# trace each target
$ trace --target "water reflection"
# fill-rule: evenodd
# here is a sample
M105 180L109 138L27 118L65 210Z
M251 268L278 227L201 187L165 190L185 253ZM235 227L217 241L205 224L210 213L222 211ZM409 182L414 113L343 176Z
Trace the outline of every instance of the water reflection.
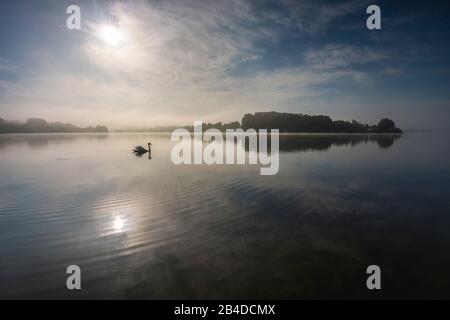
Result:
M134 153L134 156L138 158L141 158L146 154L142 153L135 153L134 151L133 155ZM152 158L152 157L151 153L146 153L148 159L151 160Z
M33 149L38 149L47 147L50 144L65 144L82 140L92 141L93 140L101 141L108 138L108 134L104 133L94 133L92 134L0 134L0 149L15 145L25 145Z
M392 147L395 141L401 138L401 135L325 135L327 134L319 135L301 135L290 134L286 135L280 135L279 139L280 143L279 145L280 151L287 152L323 151L329 150L333 146L349 146L354 147L360 144L376 143L381 149L386 149ZM268 138L268 145L270 148L270 135ZM249 150L248 145L245 150Z
M382 266L384 287L381 297L450 297L449 253L450 193L447 187L450 179L448 137L406 135L401 138L384 136L280 136L280 173L266 178L253 166L176 166L169 160L173 144L169 135L110 134L98 137L84 135L0 137L0 281L3 287L0 297L38 298L73 297L65 287L65 268L71 264L80 264L83 274L83 288L79 298L251 298L372 297L365 287L365 268L374 262ZM154 151L152 161L140 161L130 151L131 147L152 140ZM27 157L16 156L26 150Z
M382 149L386 149L392 147L395 141L401 138L401 135L361 135L357 134L353 135L305 134L282 134L279 136L280 142L280 151L290 152L293 151L323 151L327 150L333 146L355 146L359 144L376 143ZM100 141L108 139L108 136L115 136L106 134L42 134L34 135L24 134L22 135L0 135L0 149L15 145L26 145L32 148L42 148L52 144L62 145L80 140L96 140ZM151 136L161 139L170 139L170 134L163 134L152 134ZM135 134L134 137L149 137L145 134ZM134 153L137 157L141 157L146 153ZM268 138L268 147L270 147L270 135ZM248 140L247 138L246 149L248 152ZM151 159L151 153L147 154Z
M114 227L115 232L120 232L122 231L125 224L124 220L119 216L117 216L114 221L113 227Z

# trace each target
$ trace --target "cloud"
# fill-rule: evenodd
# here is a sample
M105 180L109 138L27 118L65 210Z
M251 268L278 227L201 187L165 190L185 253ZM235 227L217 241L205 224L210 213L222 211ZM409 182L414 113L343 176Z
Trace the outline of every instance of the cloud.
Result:
M257 43L275 43L279 34L276 27L285 25L289 22L280 12L264 11L264 15L258 16L249 2L236 0L220 2L188 1L179 2L167 1L154 4L142 1L129 3L119 2L111 4L110 13L114 18L115 25L124 35L124 42L118 47L111 46L98 39L97 32L105 21L88 21L82 43L74 49L80 51L73 56L81 56L80 65L89 65L91 69L84 72L63 72L60 68L48 69L23 81L12 90L10 85L8 92L20 96L23 109L30 102L37 111L39 104L46 112L35 112L55 118L62 114L84 119L89 115L99 117L109 124L120 126L132 121L139 125L189 121L200 118L204 120L230 120L239 118L244 111L254 111L259 107L282 105L291 106L300 98L307 99L318 95L312 87L340 77L348 77L352 73L325 71L321 73L306 67L299 67L268 71L261 70L249 75L237 77L230 75L230 70L241 63L259 60L264 53ZM308 57L317 64L322 57L318 52ZM336 55L338 50L346 49L327 47L326 52ZM59 60L58 66L63 62L55 55L46 58L52 61ZM66 110L52 116L50 110Z
M350 14L353 14L359 11L364 13L370 1L364 0L354 0L334 2L320 1L308 1L286 0L281 1L290 9L292 20L296 23L301 30L310 36L316 36L321 34L329 28L332 27L336 20Z
M306 54L306 62L314 68L321 69L326 69L345 68L356 65L362 65L370 63L381 62L390 56L387 53L380 50L366 47L361 47L339 44L330 44L319 49L309 50Z
M65 47L64 54L46 49L44 44L41 48L32 48L33 64L40 71L15 80L3 80L0 85L3 96L1 110L3 117L18 118L40 116L52 120L72 121L79 125L102 123L114 128L121 127L175 124L186 124L194 120L215 121L239 120L243 113L274 109L300 112L323 113L332 110L332 114L347 102L348 91L342 91L342 85L351 86L352 90L371 82L373 77L364 67L373 64L381 65L385 75L401 75L394 67L386 64L392 52L364 45L329 43L322 38L321 46L298 44L300 50L295 52L295 62L279 65L271 64L269 51L283 46L286 35L298 35L316 37L332 27L335 20L354 13L364 5L360 2L347 1L336 4L313 1L299 1L255 2L240 0L214 1L157 1L109 2L107 19L93 18L83 22L84 29L76 42ZM98 38L98 30L106 24L113 24L123 35L123 42L116 46L109 45ZM0 59L0 68L24 75L21 71ZM242 66L255 66L240 73Z
M11 62L4 58L0 57L0 78L2 78L2 74L11 74L24 73L28 73L28 71L21 67Z

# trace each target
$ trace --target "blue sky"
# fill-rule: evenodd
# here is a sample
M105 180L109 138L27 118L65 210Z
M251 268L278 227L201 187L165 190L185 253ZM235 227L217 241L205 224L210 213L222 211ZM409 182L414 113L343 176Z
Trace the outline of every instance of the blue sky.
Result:
M244 113L270 110L329 115L333 118L375 123L382 117L392 117L402 129L448 128L450 117L450 20L449 5L444 1L332 1L296 0L252 1L237 0L217 1L188 0L128 1L20 1L2 1L0 13L0 117L13 120L23 120L30 117L41 117L51 121L66 121L81 125L102 123L114 128L141 126L190 124L195 120L212 121L240 120ZM82 30L68 30L65 25L67 15L65 11L69 4L78 4L81 9ZM380 5L382 15L382 30L366 29L366 8L371 4ZM112 44L104 34L105 27L120 39Z

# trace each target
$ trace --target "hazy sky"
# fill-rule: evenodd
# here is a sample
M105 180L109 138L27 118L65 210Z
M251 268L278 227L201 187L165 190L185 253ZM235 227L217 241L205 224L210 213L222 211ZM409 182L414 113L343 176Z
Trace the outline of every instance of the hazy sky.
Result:
M450 118L450 25L448 1L337 1L297 0L252 1L236 0L210 1L195 0L123 1L15 1L0 2L0 117L15 120L37 117L81 125L104 124L114 128L140 126L191 124L194 120L213 121L240 120L244 113L270 110L329 115L334 118L374 123L384 116L393 118L401 128L449 128ZM367 30L366 25L366 7L377 3L382 9L382 30ZM74 3L81 7L82 30L66 29L66 7Z

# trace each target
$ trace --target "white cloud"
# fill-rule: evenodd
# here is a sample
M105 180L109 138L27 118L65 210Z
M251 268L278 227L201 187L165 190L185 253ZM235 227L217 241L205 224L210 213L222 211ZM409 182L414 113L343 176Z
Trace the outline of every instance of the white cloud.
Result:
M360 11L365 13L365 9L370 2L367 0L360 0L338 1L330 2L312 1L282 0L283 3L288 6L291 13L291 20L295 22L302 31L309 35L313 36L319 34L332 27L336 20L337 19L346 15Z
M310 50L306 53L306 61L313 67L319 69L326 69L345 68L354 65L363 65L369 63L379 62L389 57L385 51L376 50L372 48L351 46L349 45L331 44L319 49Z
M197 119L208 121L226 121L239 119L244 112L253 112L275 106L292 109L301 102L302 106L315 103L320 104L324 90L317 87L340 80L360 82L368 78L364 72L352 70L352 65L366 63L382 59L383 55L364 48L336 45L330 45L309 52L306 56L307 65L273 70L264 70L247 75L232 76L229 71L244 61L256 61L264 55L264 51L256 45L261 42L276 43L279 33L275 26L295 25L304 18L297 11L297 16L284 16L277 12L261 11L264 16L254 14L250 2L238 0L212 2L186 0L181 1L164 1L151 4L143 1L113 3L110 8L115 20L115 25L123 34L123 42L115 47L101 41L95 33L106 21L90 21L84 24L87 29L81 45L75 49L80 61L75 62L53 53L41 64L50 66L40 73L23 79L18 83L0 83L3 91L8 92L10 104L14 102L14 109L9 108L9 114L21 117L41 116L51 120L71 121L83 124L100 122L115 127L135 125L142 126L173 124L185 124ZM338 16L351 12L355 8L348 6L323 6L317 21L323 26ZM83 68L74 72L73 67L60 69L61 64L81 63ZM300 8L311 8L309 2L302 2ZM58 68L50 67L56 59ZM269 29L267 21L274 22ZM285 0L287 6L293 5Z

